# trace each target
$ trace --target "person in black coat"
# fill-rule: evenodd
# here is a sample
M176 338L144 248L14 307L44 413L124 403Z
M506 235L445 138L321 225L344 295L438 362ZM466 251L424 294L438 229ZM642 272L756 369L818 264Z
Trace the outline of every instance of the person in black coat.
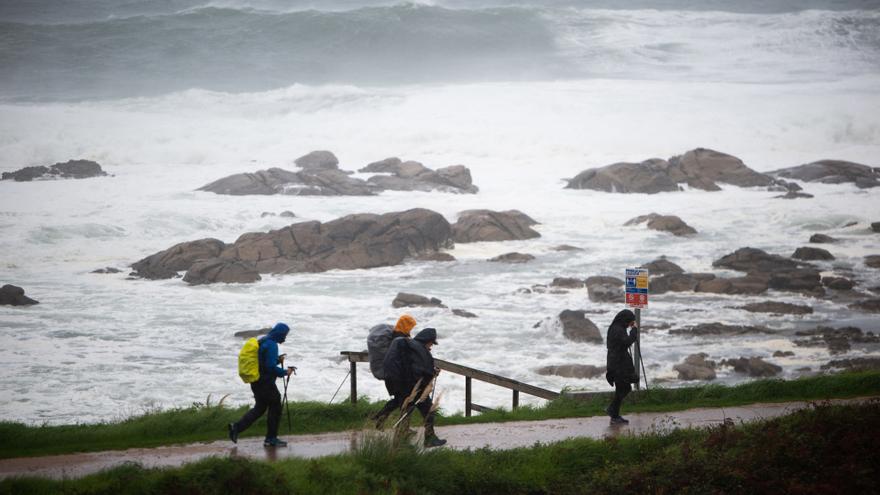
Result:
M628 349L638 338L638 329L635 325L635 314L629 310L622 310L615 317L608 329L606 341L607 351L607 368L606 377L609 383L615 387L614 398L606 411L610 417L610 424L625 424L629 421L620 416L620 408L623 400L632 390L631 384L636 382L637 378L632 357ZM632 326L629 336L626 329Z
M435 367L431 351L432 347L437 344L437 336L435 328L427 328L419 332L412 340L399 337L393 340L383 362L386 388L393 397L394 402L401 405L418 384L420 389L415 393L416 400L423 389L431 384L439 369ZM447 441L438 438L435 433L434 426L435 415L431 398L428 397L415 405L424 419L424 446L433 447L444 445Z

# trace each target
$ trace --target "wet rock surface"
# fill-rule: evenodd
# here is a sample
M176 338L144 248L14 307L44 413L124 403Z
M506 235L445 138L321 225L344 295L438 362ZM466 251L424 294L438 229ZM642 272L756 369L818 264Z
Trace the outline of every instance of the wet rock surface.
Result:
M680 328L674 328L670 330L670 334L676 334L698 336L729 336L753 334L771 334L775 332L763 326L729 325L715 322L717 323L706 323Z
M433 253L428 253L419 255L414 257L415 260L422 261L447 262L452 262L457 260L453 255L443 252L435 252Z
M0 289L0 305L4 305L21 306L39 304L39 302L26 296L23 288L9 284L4 284Z
M13 172L5 172L0 175L0 180L13 180L19 182L36 180L55 179L82 179L103 176L107 175L98 163L90 160L70 160L67 162L54 164L50 166L37 166L25 167Z
M775 255L769 254L759 249L746 247L737 250L713 262L713 266L747 272L749 277L755 280L761 279L766 280L768 288L773 289L803 293L817 297L824 295L825 291L821 283L820 272L810 264Z
M733 367L734 371L746 374L752 377L772 377L777 375L783 371L780 366L768 362L759 357L742 357L737 359L722 360L720 365Z
M867 312L876 313L880 313L880 299L869 299L861 301L848 305L849 308Z
M689 187L709 191L720 191L719 182L743 187L770 186L776 182L772 177L752 170L736 157L705 148L698 148L666 160L654 158L637 163L623 162L586 170L569 180L566 188L575 189L589 189L608 192L625 193L653 193L678 191L682 189L681 184L687 184Z
M447 306L443 304L441 300L437 298L408 293L400 292L392 302L392 307L396 308L409 307L433 307L446 308Z
M840 160L822 160L794 167L776 170L768 173L774 176L799 180L806 182L817 182L831 184L852 183L861 188L871 188L880 185L880 171L866 165Z
M376 172L381 174L370 177L366 180L350 177L354 172L340 169L337 157L331 151L314 151L293 161L299 167L300 171L291 171L276 167L251 173L235 174L204 185L198 190L230 195L269 195L278 194L308 196L365 196L374 195L386 190L411 191L437 191L455 193L475 193L479 190L472 182L470 170L461 164L433 170L413 161L403 162L397 158L391 158L370 164L360 170L364 172Z
M786 315L800 315L813 313L813 308L808 306L772 301L766 301L758 303L752 303L737 307L737 309L742 309L749 312L762 313L768 313Z
M821 281L822 285L827 288L841 291L845 291L852 290L855 286L855 282L849 279L844 277L839 277L829 276L827 277L822 277Z
M199 285L215 283L252 283L258 281L262 278L256 268L256 264L252 262L219 258L212 258L204 260L197 260L192 264L183 277L183 281L191 285Z
M558 318L562 326L563 335L569 340L576 342L595 343L602 343L603 339L597 326L585 316L585 311L579 310L564 310L559 314Z
M476 318L479 317L475 314L471 312L465 310L459 309L452 309L452 313L457 316L467 318Z
M197 260L212 261L210 266L203 264L188 278L195 283L212 283L211 274L228 281L230 276L236 280L249 278L249 267L259 274L278 273L320 272L333 269L351 270L396 265L409 258L430 254L452 246L450 224L439 214L430 210L414 209L403 212L388 213L383 215L365 214L351 215L325 223L314 221L297 223L281 229L268 232L243 234L233 244L227 245L215 238L179 244L143 259L132 265L135 275L147 278L172 278L180 271L190 269ZM215 258L221 259L226 265L219 264Z
M851 371L861 371L876 370L880 369L880 357L857 357L859 358L854 358L831 360L826 364L821 366L821 370L837 369Z
M575 289L584 288L585 284L584 280L576 278L566 277L556 277L550 284L551 287L556 287L568 289Z
M790 191L785 194L776 196L774 196L774 199L807 199L814 198L814 195L807 193L796 191Z
M199 240L179 243L166 250L151 255L131 265L134 271L132 275L153 280L175 278L179 271L188 270L197 260L212 259L217 258L223 250L227 247L225 243L212 237Z
M540 234L530 227L539 223L519 210L498 211L486 210L467 210L459 213L457 222L452 225L454 241L461 243L495 241L522 240L540 237Z
M866 266L872 268L880 268L880 255L869 255L864 257L864 261Z
M681 363L674 365L673 368L678 374L678 379L691 381L694 380L714 380L716 377L715 367L716 369L716 362L706 359L709 355L705 353L697 353L689 356Z
M589 379L596 378L605 374L606 366L599 366L580 364L563 364L565 365L544 366L535 370L536 374L547 376L559 376L568 378Z
M676 264L668 260L665 256L661 256L661 257L650 262L642 265L643 268L648 269L651 276L655 276L673 274L684 273L684 270Z
M688 225L679 217L672 215L660 215L656 213L649 213L651 214L636 217L627 221L623 226L632 226L647 222L647 227L650 229L664 232L668 232L676 236L685 236L694 235L698 232Z
M815 260L835 260L834 256L828 251L824 249L809 247L798 247L791 257L795 259L808 261Z
M104 267L106 268L102 268L91 271L90 273L97 274L112 274L121 273L122 270L112 267Z
M810 243L834 243L839 240L827 235L818 233L812 235L809 240Z
M798 331L794 334L799 337L806 337L806 338L794 340L795 345L803 347L826 347L831 354L836 354L848 352L851 348L853 344L875 344L880 343L880 336L876 335L872 332L864 332L861 328L849 326L838 328L826 327L822 326L812 330Z
M593 276L586 279L584 282L588 290L588 297L590 301L603 303L606 302L622 302L624 299L624 281L615 277L603 276Z

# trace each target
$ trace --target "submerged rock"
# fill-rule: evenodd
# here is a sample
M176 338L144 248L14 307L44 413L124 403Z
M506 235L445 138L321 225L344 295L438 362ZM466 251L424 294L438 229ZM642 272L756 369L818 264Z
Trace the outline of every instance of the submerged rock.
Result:
M774 199L809 199L814 197L814 195L807 193L796 191L788 191L785 195L774 196Z
M122 272L120 271L122 270L112 267L104 267L106 268L102 268L94 270L89 273L98 274L114 274Z
M812 235L809 240L810 243L833 243L838 242L838 240L828 235L822 234L817 233Z
M18 306L39 304L39 302L26 296L23 288L9 284L7 284L0 287L0 305L7 305Z
M880 268L880 255L869 255L864 257L865 266L873 268Z
M716 336L720 335L729 336L753 334L771 334L774 332L765 327L740 325L730 325L719 323L704 323L693 326L686 327L679 329L672 329L668 332L672 334L698 336Z
M580 364L566 364L562 365L545 366L535 370L537 374L547 376L559 376L568 378L589 379L595 378L604 375L607 367L601 366L588 365Z
M678 217L673 215L660 215L655 212L650 214L636 217L626 222L624 226L636 225L647 222L647 227L651 229L671 233L676 236L685 236L697 234L697 231L688 225Z
M861 188L870 188L880 185L880 170L861 164L839 160L822 160L794 167L776 170L768 173L775 176L800 180L807 182L816 182L832 184L852 183Z
M467 318L477 318L477 315L471 312L465 310L459 309L452 309L452 313L457 316Z
M28 181L44 179L79 179L103 176L107 175L98 163L90 160L70 160L67 162L54 164L50 166L37 166L25 167L14 172L5 172L0 175L0 180Z
M880 299L869 299L850 304L848 307L851 309L861 310L862 311L876 313L880 313Z
M509 253L506 253L492 258L487 261L494 262L500 262L516 264L525 263L534 260L535 258L533 255L524 253L513 252Z
M527 215L517 210L509 210L504 212L487 210L467 210L459 213L458 220L452 227L455 241L461 243L495 241L522 240L540 237L540 234L530 227L539 223Z
M568 339L575 342L602 343L603 339L598 328L592 321L585 317L585 311L579 310L564 310L559 314L558 318L562 326L563 335Z
M433 307L446 308L447 306L442 304L442 300L432 297L427 297L415 294L399 292L392 302L392 307L396 308L409 307Z

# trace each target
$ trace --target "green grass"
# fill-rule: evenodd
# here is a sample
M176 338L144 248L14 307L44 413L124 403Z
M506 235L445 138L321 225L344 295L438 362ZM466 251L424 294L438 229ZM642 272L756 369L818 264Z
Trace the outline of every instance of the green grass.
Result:
M24 478L0 481L0 494L61 493L92 494L214 493L389 494L528 494L765 493L877 493L880 488L880 457L875 453L880 437L880 400L856 405L838 406L819 404L773 420L742 425L722 425L700 430L680 430L602 440L581 439L504 451L434 449L426 452L409 444L394 445L386 436L375 436L349 454L310 460L292 459L271 463L229 458L215 458L178 468L157 470L126 466L76 480L54 481Z
M6 422L0 423L0 458L109 450L226 439L226 424L238 420L248 407L232 408L205 405L181 409L150 413L116 422L96 424L55 426L35 426ZM721 407L763 402L775 402L880 395L880 371L869 371L812 377L789 381L777 380L760 380L731 387L715 385L670 389L656 388L631 396L624 404L624 412L654 411L665 412L700 407ZM356 405L345 403L330 405L314 402L290 403L295 433L314 433L364 428L369 415L382 405L361 399ZM460 414L438 418L438 425L546 419L603 415L611 394L584 401L563 397L540 407L522 407L512 411L494 411L467 418ZM242 436L262 436L265 431L265 418L261 418ZM286 417L282 417L281 433L287 433Z

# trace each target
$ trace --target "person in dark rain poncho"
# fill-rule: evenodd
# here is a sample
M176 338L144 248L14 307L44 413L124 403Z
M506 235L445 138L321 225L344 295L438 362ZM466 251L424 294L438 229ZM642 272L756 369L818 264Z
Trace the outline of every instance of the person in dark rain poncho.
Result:
M628 348L638 339L638 329L635 325L635 314L629 310L622 310L615 317L608 329L606 341L607 351L607 367L606 378L611 385L615 387L614 398L606 411L610 417L611 425L625 424L629 421L620 416L620 408L623 400L632 390L631 384L637 381L633 360ZM627 336L627 330L630 326L632 329Z

